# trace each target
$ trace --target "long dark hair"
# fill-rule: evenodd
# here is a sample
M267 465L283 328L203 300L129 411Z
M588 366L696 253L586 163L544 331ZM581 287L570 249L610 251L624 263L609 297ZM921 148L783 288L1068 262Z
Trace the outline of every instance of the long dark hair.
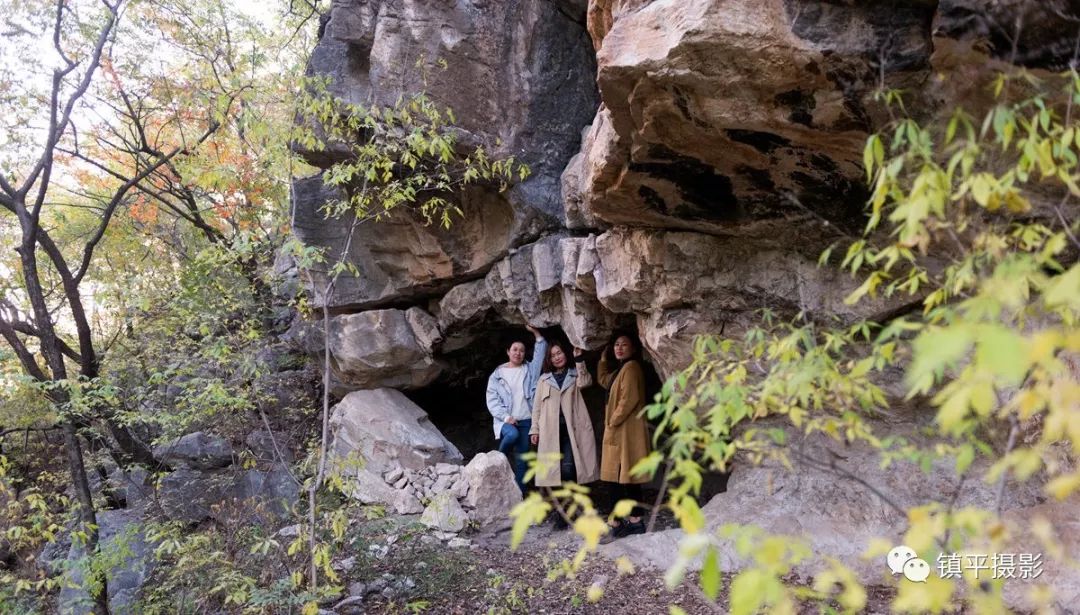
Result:
M642 361L642 344L635 331L628 329L619 329L613 332L605 349L609 363L616 365L621 365L629 361L634 360ZM617 360L614 354L614 348L615 342L621 337L625 337L630 341L633 348L633 352L629 358L624 361Z
M558 340L551 342L546 352L543 360L541 372L544 373L554 372L555 370L551 362L551 350L557 347L561 349L566 358L566 363L563 369L569 369L574 361L572 352L568 350L568 344L562 340Z

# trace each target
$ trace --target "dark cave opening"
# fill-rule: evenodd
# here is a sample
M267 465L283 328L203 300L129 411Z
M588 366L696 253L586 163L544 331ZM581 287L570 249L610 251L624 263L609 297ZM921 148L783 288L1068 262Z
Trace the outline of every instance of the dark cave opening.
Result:
M510 325L504 322L489 322L481 334L454 344L456 349L440 356L450 367L438 381L422 389L406 392L408 397L427 412L431 421L461 452L466 463L479 453L497 449L492 420L486 405L486 388L489 375L497 366L506 361L505 347L517 339L527 343L527 361L533 357L533 336L520 325ZM606 392L598 383L582 391L594 430L598 455L602 450ZM707 471L704 477L701 495L702 504L726 489L727 475ZM601 480L590 485L595 502L602 507L609 503L609 486ZM644 487L644 497L648 505L656 499L663 477L659 474ZM585 352L586 365L595 378L602 349L593 349ZM540 332L550 341L560 339L570 347L561 326L543 327ZM650 397L658 392L662 382L646 356L646 369L652 371L648 386ZM618 322L626 328L633 328L632 316ZM668 524L675 523L668 514Z

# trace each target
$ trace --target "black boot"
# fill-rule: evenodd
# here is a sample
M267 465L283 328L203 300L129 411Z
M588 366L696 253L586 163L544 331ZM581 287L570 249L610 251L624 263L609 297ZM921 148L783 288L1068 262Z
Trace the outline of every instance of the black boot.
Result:
M560 531L565 530L569 528L569 524L562 514L555 512L555 516L553 524L553 529Z

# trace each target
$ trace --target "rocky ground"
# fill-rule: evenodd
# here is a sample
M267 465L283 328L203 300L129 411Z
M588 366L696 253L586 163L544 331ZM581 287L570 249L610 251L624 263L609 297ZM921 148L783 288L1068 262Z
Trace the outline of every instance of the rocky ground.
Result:
M338 559L347 593L334 603L327 604L325 613L436 613L440 614L513 613L545 614L610 613L638 614L667 613L673 604L690 614L727 612L726 591L721 594L718 609L706 603L696 588L697 578L691 575L683 585L669 591L663 580L663 571L646 567L620 573L615 563L601 555L591 556L574 576L565 576L563 565L573 557L578 546L573 532L554 530L550 522L531 529L522 545L512 552L509 548L509 526L451 535L433 532L415 522L415 517L390 516L354 522L349 550ZM886 612L891 596L887 588L870 588L870 599L865 612ZM657 528L672 527L673 519L661 517ZM806 605L802 612L818 613L818 606Z

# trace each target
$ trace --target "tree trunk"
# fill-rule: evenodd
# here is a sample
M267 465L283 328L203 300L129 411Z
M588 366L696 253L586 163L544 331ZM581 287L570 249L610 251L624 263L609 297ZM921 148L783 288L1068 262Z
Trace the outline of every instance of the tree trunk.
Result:
M81 448L75 426L68 420L63 427L68 462L72 483L78 503L80 529L86 533L85 549L88 557L97 556L99 541L99 532L88 479L86 472ZM96 592L90 591L93 602L92 611L93 615L108 615L108 588L106 576L102 573L100 588Z
M67 369L53 321L45 300L45 293L40 281L35 249L34 228L28 214L20 217L23 233L23 243L18 249L22 266L26 293L32 306L36 323L40 331L41 352L49 368L49 379L55 381L67 380ZM98 554L98 532L94 507L76 427L71 416L63 419L66 452L72 483L79 506L78 511L81 530L86 533L85 549L89 558ZM103 575L101 582L101 590L93 596L93 615L108 615L107 583ZM66 392L57 388L49 397L59 411L70 401Z

